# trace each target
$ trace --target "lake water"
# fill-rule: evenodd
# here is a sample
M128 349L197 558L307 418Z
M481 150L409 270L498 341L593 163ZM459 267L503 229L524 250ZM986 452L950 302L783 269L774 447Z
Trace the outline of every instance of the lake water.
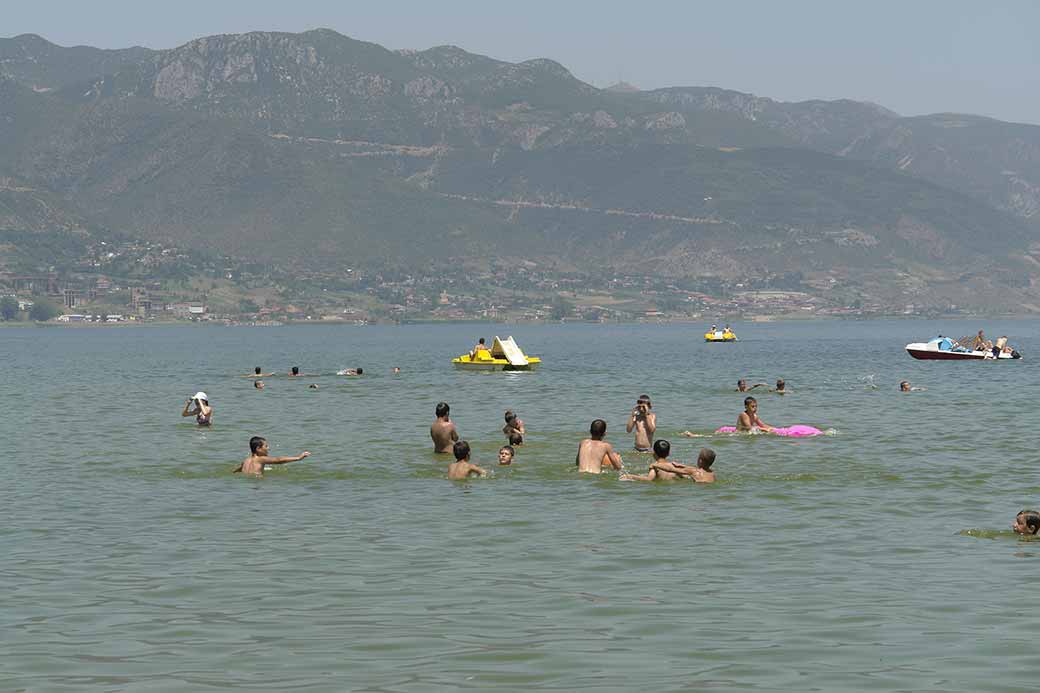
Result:
M9 409L0 426L6 473L0 492L0 689L5 690L615 690L1031 690L1040 676L1040 616L1031 581L1040 573L1040 542L1021 541L1008 528L1017 510L1040 506L1036 443L1040 322L890 322L735 324L737 344L703 344L704 325L497 325L0 329L1 394ZM629 469L646 470L623 425L641 393L652 396L660 430L682 462L706 444L717 450L717 485L629 483L577 475L573 455L592 418L603 417ZM902 346L940 333L961 336L979 328L1010 336L1026 357L1020 362L914 362ZM740 376L756 382L786 378L791 395L759 394L761 418L772 425L811 424L834 434L799 440L762 436L678 437L686 429L706 433L737 420L743 396L733 389ZM546 361L539 373L487 374L452 371L449 358L494 335L514 335L522 348ZM445 459L431 454L428 427L442 398L490 479L447 482ZM314 456L251 479L229 473L247 454L251 435L266 435L276 456L311 450ZM529 429L513 468L495 467L505 408L517 410ZM178 416L186 398L201 388L216 409L210 430ZM256 365L280 372L259 392L242 376ZM293 365L324 375L291 381L283 375ZM327 375L353 365L366 369L361 379ZM900 378L928 391L900 394Z

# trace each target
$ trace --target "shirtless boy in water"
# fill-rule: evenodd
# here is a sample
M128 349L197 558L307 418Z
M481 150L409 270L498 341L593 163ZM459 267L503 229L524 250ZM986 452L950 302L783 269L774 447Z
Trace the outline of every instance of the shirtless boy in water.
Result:
M1024 535L1036 535L1040 529L1040 513L1032 510L1022 510L1016 517L1012 525L1014 532Z
M470 456L470 445L465 441L459 441L454 443L452 451L456 461L450 464L448 468L448 478L451 480L459 480L466 479L472 476L486 477L487 471L478 466L469 462Z
M263 476L264 465L278 465L298 461L310 456L311 452L305 451L296 456L288 457L268 457L269 448L266 439L255 435L249 442L251 455L235 469L233 473L241 473L254 476Z
M750 396L744 399L745 411L739 415L736 426L737 431L744 432L751 432L755 430L760 430L768 432L772 431L774 427L764 423L757 414L758 408L757 400Z
M714 483L716 474L710 469L715 459L715 454L713 450L706 448L701 448L696 467L670 461L667 458L670 453L670 443L665 440L659 440L654 442L654 461L650 466L648 473L643 475L627 474L621 475L620 480L632 480L645 481L690 479L698 483Z
M455 442L459 440L459 436L454 423L449 418L450 408L448 404L444 402L439 402L436 407L435 412L437 418L430 428L430 434L433 441L434 447L436 453L451 453Z
M626 426L626 432L631 433L635 430L634 443L634 449L638 452L651 452L653 436L656 430L656 414L651 412L652 405L649 396L644 394L639 397Z
M590 425L590 437L581 441L576 458L576 463L579 472L597 474L601 473L603 465L607 464L614 469L622 469L622 460L620 454L614 451L611 445L603 440L607 427L605 421L596 418Z

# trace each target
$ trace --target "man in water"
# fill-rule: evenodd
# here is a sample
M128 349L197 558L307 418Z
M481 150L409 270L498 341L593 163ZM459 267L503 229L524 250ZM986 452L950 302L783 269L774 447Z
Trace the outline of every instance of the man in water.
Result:
M254 435L249 442L251 453L233 472L262 477L265 465L278 465L298 461L310 456L311 452L305 451L296 456L288 457L270 457L268 444L265 438Z
M452 452L454 443L460 439L454 423L449 419L450 407L446 402L441 402L436 405L435 413L437 418L430 428L430 434L433 441L434 447L436 453L448 453Z
M622 469L622 460L620 455L612 449L612 445L603 440L607 427L606 422L601 419L595 419L590 426L590 438L585 439L580 442L578 452L576 456L576 464L580 473L601 474L603 465L607 464L614 469Z
M757 383L753 385L749 386L744 378L737 381L737 392L746 392L754 389L758 387L763 387L768 385L765 383Z
M363 368L360 367L356 368L348 368L337 371L336 375L343 376L361 376L363 373Z
M791 391L786 389L786 385L784 379L779 379L776 381L776 385L775 389L770 389L770 393L771 392L782 395L786 394Z
M736 426L737 431L744 432L751 432L759 430L769 432L773 431L773 427L766 424L760 419L757 413L758 409L758 405L757 400L750 396L744 399L745 411L739 415Z
M260 377L273 377L275 373L262 373L262 370L260 366L255 366L253 374L246 374L242 377L262 378Z
M507 466L511 465L515 456L515 449L511 445L507 445L500 448L498 454L499 466Z
M259 390L264 389L265 385L263 381L261 380L255 380L254 383L254 388Z
M1016 517L1012 525L1013 530L1018 534L1027 535L1036 535L1040 529L1040 513L1032 510L1022 510Z
M644 394L637 399L636 407L632 410L630 418L626 426L626 432L631 433L635 430L634 447L637 452L651 452L653 436L656 430L656 414L651 412L652 405L648 395Z
M690 479L698 483L713 483L715 479L714 472L710 469L715 459L715 454L713 450L706 448L700 450L696 467L686 465L669 461L667 458L670 453L670 443L665 440L657 440L654 444L654 461L645 475L636 475L628 474L622 475L619 479L645 481Z
M926 389L922 387L914 387L907 381L905 380L900 382L900 392L914 392L923 391Z
M448 466L448 478L452 480L462 480L472 476L487 477L487 471L474 464L470 463L470 447L467 441L458 441L454 443L452 451L456 460Z

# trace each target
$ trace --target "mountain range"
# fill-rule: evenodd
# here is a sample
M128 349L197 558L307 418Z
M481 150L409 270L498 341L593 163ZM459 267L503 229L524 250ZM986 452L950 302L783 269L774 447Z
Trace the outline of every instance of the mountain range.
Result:
M600 90L583 82L551 59L509 63L446 45L422 51L396 51L321 29L298 34L260 32L199 38L175 49L61 47L33 34L0 40L0 229L120 234L323 271L373 258L424 267L432 260L491 257L524 259L560 269L722 278L728 281L801 273L806 291L824 292L837 285L897 306L913 301L1006 312L1039 311L1040 221L1040 127L959 114L904 117L875 104L847 100L789 103L713 87L680 87L643 91L628 85Z

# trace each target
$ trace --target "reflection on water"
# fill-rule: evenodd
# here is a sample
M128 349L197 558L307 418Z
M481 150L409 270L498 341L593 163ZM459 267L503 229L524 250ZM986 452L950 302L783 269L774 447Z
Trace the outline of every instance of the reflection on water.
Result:
M934 333L974 332L975 326L902 321L886 323L790 323L737 325L740 343L708 346L698 339L704 326L474 326L1 330L6 367L0 395L18 405L0 424L8 460L0 501L4 616L0 627L2 688L307 689L315 690L534 689L1026 690L1035 684L1035 613L1021 559L1040 557L1040 545L1012 534L1008 526L1019 509L1039 506L1035 445L1025 433L1038 424L1029 388L1040 353L1040 325L1033 322L990 323L986 331L1013 335L1027 358L1015 363L913 362L901 347ZM636 397L646 391L653 398L660 436L671 439L675 458L689 463L706 444L718 453L718 484L624 484L613 473L587 479L574 470L574 454L592 419L602 416L629 469L642 472L650 459L634 452L623 425ZM733 435L683 438L681 431L709 432L734 423L743 406L736 379L770 383L783 377L791 395L755 391L763 420L775 425L809 424L836 434L802 439ZM546 360L539 373L460 373L450 369L451 356L494 333L513 334L525 350ZM446 459L431 452L428 427L442 398L489 477L453 485L445 480ZM314 454L250 480L229 473L246 455L251 435L266 435L273 455ZM494 464L507 407L526 421L529 437L509 469ZM214 406L213 428L203 430L178 417L185 398L201 388ZM291 364L320 375L301 382L275 375L260 392L242 374L257 366L283 374ZM359 379L330 376L346 363L365 367ZM902 378L928 391L898 393Z

